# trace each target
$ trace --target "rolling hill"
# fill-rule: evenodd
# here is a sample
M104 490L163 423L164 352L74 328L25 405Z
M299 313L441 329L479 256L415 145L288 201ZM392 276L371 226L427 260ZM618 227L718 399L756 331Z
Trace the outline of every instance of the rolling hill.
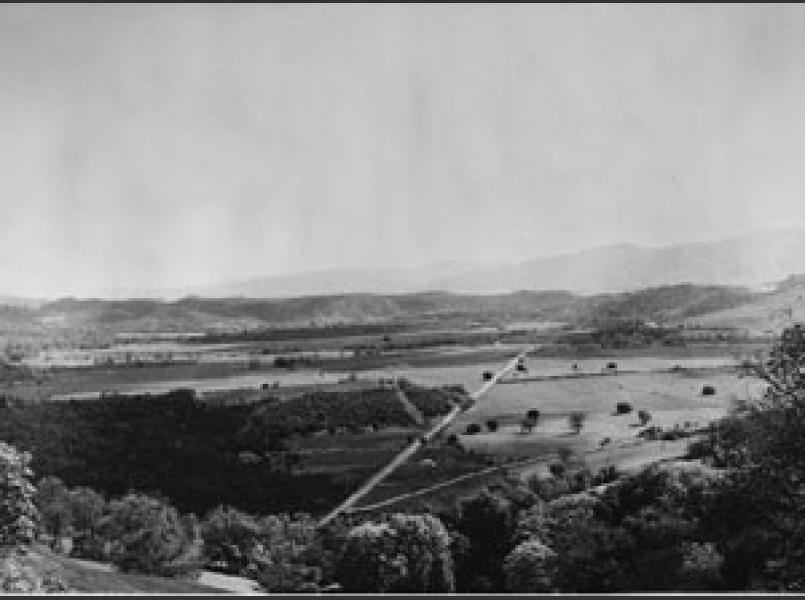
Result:
M709 312L688 320L689 323L706 327L740 328L757 333L777 333L789 324L796 322L805 322L805 274L790 277L778 284L774 290L763 294L758 294L753 300L734 307Z
M592 325L623 319L638 319L677 323L689 318L719 311L740 310L742 306L763 300L766 295L740 287L682 284L622 293L585 296L562 291L522 291L504 294L474 295L434 292L394 295L364 294L347 294L280 299L212 298L189 297L174 301L150 300L84 300L68 298L46 303L38 307L0 307L0 334L11 336L22 333L44 335L62 332L87 331L98 334L142 332L214 332L275 327L296 327L382 323L415 324L438 328L476 323L501 324L519 321L537 321Z

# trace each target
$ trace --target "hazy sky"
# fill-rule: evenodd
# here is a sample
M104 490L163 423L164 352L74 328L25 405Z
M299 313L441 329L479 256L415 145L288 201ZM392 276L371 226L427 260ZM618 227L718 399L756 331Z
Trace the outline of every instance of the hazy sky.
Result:
M520 260L621 241L652 245L726 237L754 229L805 222L805 6L742 6L253 5L1 5L0 14L0 294L87 294L109 286L144 287L182 285L317 268L413 264L433 260Z

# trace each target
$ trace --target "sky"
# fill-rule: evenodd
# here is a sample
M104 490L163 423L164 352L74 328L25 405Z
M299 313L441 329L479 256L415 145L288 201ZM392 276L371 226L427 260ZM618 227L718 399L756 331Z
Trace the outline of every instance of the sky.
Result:
M440 260L518 261L619 242L653 246L728 237L763 228L805 223L805 7L794 5L109 5L22 5L0 4L0 295L90 295L104 289L173 287L316 269L405 266Z

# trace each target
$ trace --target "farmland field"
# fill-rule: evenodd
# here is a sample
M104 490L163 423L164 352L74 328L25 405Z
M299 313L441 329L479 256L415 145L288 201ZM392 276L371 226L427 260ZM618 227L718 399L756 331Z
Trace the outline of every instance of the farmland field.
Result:
M551 355L550 344L535 347L525 360L526 372L511 372L437 440L404 465L362 501L363 506L401 496L402 505L427 498L450 498L500 479L503 469L523 476L544 472L563 446L591 466L640 464L683 452L686 442L656 442L639 439L638 410L650 412L649 426L698 428L726 414L734 398L756 397L762 388L756 380L738 378L735 366L741 353L729 346L670 347L612 350L581 356ZM102 365L72 369L44 369L38 379L5 386L4 393L25 398L77 399L98 397L101 392L125 394L161 394L177 388L193 389L202 396L236 404L256 402L266 395L287 400L314 390L340 392L377 386L377 379L403 378L418 386L435 387L459 385L470 393L482 385L484 371L495 371L527 345L508 343L448 343L440 346L391 348L355 354L343 344L379 343L380 336L356 338L299 339L291 356L312 358L314 362L283 369L272 366L279 341L245 341L234 344L140 344L127 347L143 352L153 349L180 353L191 347L205 356L195 362L133 365ZM298 474L332 477L335 483L354 489L425 430L412 423L410 427L384 427L379 430L325 432L289 439L289 449L299 454ZM521 423L527 410L540 410L540 420L530 433L522 433ZM571 433L567 419L572 411L584 413L584 424L579 434ZM392 339L401 344L427 341L425 337L395 334ZM616 416L613 412L618 402L628 402L633 408L632 414ZM449 434L457 434L462 450L444 444ZM716 387L715 396L700 395L704 384ZM466 435L466 427L473 423L481 426L481 433ZM618 363L615 374L604 368L611 362ZM485 423L494 419L497 429L490 432Z

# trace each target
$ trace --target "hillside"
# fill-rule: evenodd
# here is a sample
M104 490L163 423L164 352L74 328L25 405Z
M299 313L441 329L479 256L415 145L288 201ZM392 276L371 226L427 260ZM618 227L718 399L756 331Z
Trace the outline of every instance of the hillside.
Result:
M585 323L592 324L622 319L631 320L637 319L676 323L691 317L741 306L756 299L759 295L744 288L729 286L701 286L689 284L681 284L673 286L654 287L634 292L599 297L590 303L591 307L584 319Z
M634 292L583 296L561 291L534 292L530 291L485 295L466 295L437 292L397 295L362 294L306 297L287 299L202 298L192 297L170 302L157 300L96 300L62 299L35 307L0 307L0 335L12 337L19 334L51 336L88 332L99 338L128 332L230 332L264 328L381 324L402 324L439 328L477 323L498 324L517 321L541 321L588 325L620 319L641 319L675 323L696 316L734 308L766 297L762 294L739 287L684 284L651 288Z
M688 320L689 324L711 327L740 328L758 333L771 332L777 333L792 322L805 322L805 276L800 275L790 277L782 282L771 292L757 295L752 301L735 307L714 311Z

